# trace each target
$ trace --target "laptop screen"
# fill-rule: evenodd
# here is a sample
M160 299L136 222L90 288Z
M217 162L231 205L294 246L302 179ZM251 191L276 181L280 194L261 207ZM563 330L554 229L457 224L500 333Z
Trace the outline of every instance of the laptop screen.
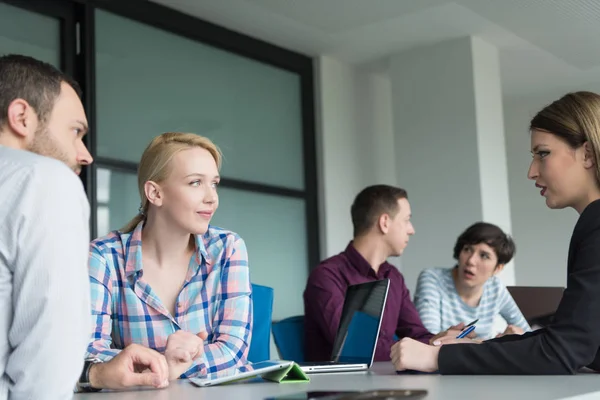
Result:
M333 347L332 361L347 363L363 363L371 365L374 355L389 286L389 279L382 280L349 286L346 292L340 324Z

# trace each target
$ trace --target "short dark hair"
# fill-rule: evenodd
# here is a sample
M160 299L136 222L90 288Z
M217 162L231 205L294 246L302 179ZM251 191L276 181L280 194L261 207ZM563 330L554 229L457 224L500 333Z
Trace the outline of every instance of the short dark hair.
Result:
M8 106L15 100L20 98L28 102L35 111L41 123L45 123L54 106L55 102L61 91L61 82L69 84L81 97L81 90L76 81L53 66L47 63L28 56L13 54L0 56L0 128L8 122Z
M477 222L466 229L458 238L454 248L454 257L457 261L461 252L465 246L484 243L491 247L495 252L498 259L498 264L506 264L512 259L516 251L514 241L497 226L493 224L482 222Z
M351 214L354 231L354 237L362 235L369 231L378 219L380 215L386 213L394 217L399 210L398 200L404 198L408 198L406 190L400 188L387 185L373 185L362 190L356 197L351 207Z

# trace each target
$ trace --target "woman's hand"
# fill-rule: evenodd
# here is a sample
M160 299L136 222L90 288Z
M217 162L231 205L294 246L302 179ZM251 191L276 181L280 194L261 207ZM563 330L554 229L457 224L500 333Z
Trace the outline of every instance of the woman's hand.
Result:
M176 380L182 374L190 368L194 360L201 356L207 335L205 331L196 335L182 330L180 330L168 336L167 346L164 354L169 368L169 380Z
M446 330L439 333L430 339L429 344L435 344L435 342L442 338L451 338L449 339L455 338L461 333L465 326L464 321L458 324L450 327ZM475 339L476 335L474 331L473 331L467 335L467 338Z
M501 337L505 335L511 335L515 334L518 335L522 335L524 332L524 330L517 326L513 325L508 325L505 331L504 332L497 335L496 338Z

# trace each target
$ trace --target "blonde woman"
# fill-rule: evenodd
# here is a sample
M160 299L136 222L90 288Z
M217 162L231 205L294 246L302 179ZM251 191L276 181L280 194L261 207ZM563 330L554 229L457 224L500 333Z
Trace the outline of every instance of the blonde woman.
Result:
M438 342L443 346L430 346L405 338L392 347L392 360L398 370L416 370L431 372L438 370L443 374L533 374L540 375L573 374L584 366L600 372L600 241L600 95L589 92L569 93L541 110L530 122L532 162L527 175L535 184L550 209L573 208L580 215L571 237L567 266L567 285L553 322L544 329L519 335L508 335L479 344L469 339L440 338Z
M213 375L246 362L251 333L251 291L245 243L237 234L209 225L219 203L217 191L221 154L209 139L190 133L165 133L155 138L144 151L138 168L138 181L141 203L139 214L123 228L93 241L90 246L89 269L92 297L93 336L88 348L87 357L91 364L108 361L129 345L143 346L164 354L170 381L182 377ZM92 369L90 385L101 390L103 382L93 382L94 373Z

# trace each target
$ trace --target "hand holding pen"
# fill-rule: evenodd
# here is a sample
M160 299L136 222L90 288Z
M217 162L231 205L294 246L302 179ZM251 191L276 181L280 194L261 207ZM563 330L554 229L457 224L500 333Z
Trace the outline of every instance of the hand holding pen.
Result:
M474 331L476 326L475 325L478 321L478 319L476 319L464 327L460 334L455 338L457 339L461 339L466 337L473 331Z
M464 321L458 324L450 327L446 330L439 333L430 339L430 344L435 344L433 343L437 341L443 339L443 340L456 339L456 336L460 334L467 328L471 326L479 320L476 320L465 326ZM470 335L474 338L476 334L472 333ZM469 333L466 334L469 335Z
M481 343L481 340L473 339L468 338L469 335L474 335L475 324L478 322L478 318L467 325L461 327L462 323L456 326L463 328L458 335L454 336L447 335L442 337L436 338L431 342L435 346L450 344L467 343L473 344L477 344Z

